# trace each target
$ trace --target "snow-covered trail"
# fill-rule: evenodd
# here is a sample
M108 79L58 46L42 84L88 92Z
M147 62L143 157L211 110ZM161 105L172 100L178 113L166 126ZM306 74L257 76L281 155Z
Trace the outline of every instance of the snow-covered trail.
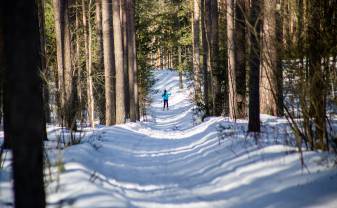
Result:
M260 147L248 143L243 139L244 133L238 135L236 139L224 139L220 145L216 128L219 123L226 123L223 118L210 118L205 122L193 127L192 110L193 106L189 100L190 94L189 89L178 90L178 73L170 71L157 71L156 76L157 81L153 89L153 101L149 111L149 122L134 123L104 128L95 132L82 144L68 148L64 153L65 171L61 176L60 189L57 193L49 195L48 201L52 203L64 198L64 205L71 204L75 207L192 207L303 207L337 207L337 170L319 165L324 155L311 152L305 154L306 163L311 173L301 169L297 153L285 154L293 148L281 145L268 145ZM161 93L166 87L172 94L169 111L162 111Z
M190 93L189 89L179 90L178 86L178 74L172 71L164 70L155 72L157 81L152 92L152 103L148 112L148 121L102 128L95 131L80 144L69 147L64 150L61 158L64 163L64 171L60 174L59 185L56 180L47 186L49 207L111 208L116 207L203 207L207 208L214 207L224 208L231 207L245 207L249 208L278 207L296 208L301 207L337 207L337 170L326 161L332 156L325 153L305 152L305 161L310 173L306 170L302 169L298 160L299 156L292 147L282 145L285 135L280 132L275 135L275 129L282 125L283 120L271 117L263 117L264 123L270 124L270 137L261 137L261 145L255 145L253 140L245 138L246 121L239 121L235 124L222 117L213 117L198 125L193 125L193 104L189 101ZM161 93L166 87L172 94L169 103L170 111L162 111ZM219 143L218 133L217 129L219 124L225 126L229 132L225 138ZM11 194L1 192L2 196L9 197ZM8 187L4 182L2 187ZM235 134L230 132L234 128ZM273 141L268 143L268 138Z

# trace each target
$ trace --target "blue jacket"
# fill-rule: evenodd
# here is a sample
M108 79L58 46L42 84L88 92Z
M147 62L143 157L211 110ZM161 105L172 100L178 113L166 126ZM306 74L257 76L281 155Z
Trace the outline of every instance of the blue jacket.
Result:
M168 100L168 99L171 95L172 94L167 92L166 95L164 92L162 95L163 100Z

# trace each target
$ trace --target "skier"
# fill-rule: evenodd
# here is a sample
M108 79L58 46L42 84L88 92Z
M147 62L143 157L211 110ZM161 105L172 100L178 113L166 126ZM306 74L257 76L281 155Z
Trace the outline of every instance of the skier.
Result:
M171 95L172 94L166 91L168 90L165 89L163 94L162 95L163 101L164 103L163 110L165 110L165 105L168 111L168 99Z

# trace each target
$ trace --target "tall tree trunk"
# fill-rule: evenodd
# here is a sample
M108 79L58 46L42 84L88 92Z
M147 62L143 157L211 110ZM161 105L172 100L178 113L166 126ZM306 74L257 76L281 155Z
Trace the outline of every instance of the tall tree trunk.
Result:
M92 40L91 23L90 16L91 0L89 0L88 8L86 8L86 5L85 0L82 0L82 17L84 33L85 52L87 80L87 105L88 119L91 126L92 127L94 127L94 100L93 89L92 68Z
M202 65L203 79L204 95L205 115L208 116L210 115L210 109L212 105L210 101L211 99L210 98L212 93L211 88L210 75L208 67L208 43L206 30L206 26L207 22L206 23L207 16L206 18L205 4L205 0L200 0L201 2L201 25L202 47L203 51L202 56L202 61L203 59Z
M41 44L41 59L42 69L44 77L43 82L43 92L44 106L45 118L46 122L44 123L50 123L51 121L50 111L49 102L49 92L47 79L48 77L46 58L46 47L45 28L45 18L44 16L45 12L44 7L45 9L44 1L40 0L38 0L37 3L38 7L39 27L40 36ZM47 138L47 134L45 134L45 138Z
M69 12L69 4L68 0L60 1L62 0L53 0L55 21L55 26L57 46L58 77L61 109L61 116L62 122L68 129L76 130L76 98L77 94L75 85L77 80L73 76L72 66L71 39L70 31Z
M5 103L7 106L9 114L8 130L13 140L13 159L14 199L16 208L26 207L43 208L46 206L43 176L43 152L44 120L42 87L41 72L42 66L40 52L41 53L38 15L38 8L35 0L18 0L16 1L7 1L3 2L4 12L1 13L0 19L4 19L6 72L5 76L6 82L6 90L8 94L8 99Z
M214 115L214 113L215 107L213 102L214 98L214 87L213 83L214 79L214 76L212 72L212 58L211 60L212 52L212 48L211 50L212 44L212 29L211 24L212 26L212 21L211 12L212 14L211 8L212 10L211 1L213 0L205 0L205 24L204 22L205 30L205 40L207 44L207 49L204 45L205 55L206 53L205 61L207 64L207 70L208 78L207 76L208 92L208 99L209 109L210 115Z
M260 109L261 113L278 116L280 111L278 101L279 103L280 92L279 87L283 86L278 83L283 81L278 78L279 73L278 70L282 70L278 68L277 42L276 31L276 1L268 0L264 0L263 7L263 27L262 50L262 61L260 89Z
M314 119L315 131L315 147L318 149L322 149L326 151L327 147L324 141L326 136L326 132L325 109L326 109L325 102L326 92L324 75L322 71L322 65L321 63L324 52L324 44L321 33L321 17L322 1L318 0L312 0L309 4L309 10L310 14L309 23L310 27L308 29L308 42L309 44L308 49L309 71L309 76L311 97L310 99L312 111Z
M116 123L119 124L125 123L126 116L125 105L125 83L124 72L123 49L123 40L122 38L123 34L121 26L120 11L120 1L116 0L114 0L113 2L112 0L113 16L113 20L114 42L115 61L116 75Z
M213 97L214 115L219 116L220 116L223 110L223 102L221 92L221 85L219 69L219 24L218 26L219 19L219 15L218 0L211 0L211 32L212 30L211 36L212 34L211 41L211 45L210 49L211 53L210 59L211 59L212 72L212 76L213 92L214 93Z
M195 102L198 104L202 103L201 102L201 80L200 59L200 0L193 0L193 20L192 24L193 38L193 66L195 95Z
M246 5L245 0L235 0L235 21L234 32L235 36L234 41L235 71L236 94L234 97L236 98L235 103L237 106L236 118L245 118L246 114L246 29L245 25Z
M99 115L100 122L101 124L105 124L105 100L104 83L104 79L102 80L104 72L104 68L103 47L102 26L102 4L101 0L96 0L96 14L95 18L96 26L97 49L97 70L96 74L98 74L100 84L97 87L97 92L101 92L97 96L97 103Z
M128 38L128 28L127 5L127 0L120 0L121 8L121 16L120 14L122 30L123 50L123 59L124 65L123 63L124 69L124 75L125 93L125 106L126 118L130 118L130 101L129 82L129 77L128 54L128 42L127 44Z
M113 0L102 0L102 23L103 41L104 61L105 83L105 92L106 108L105 112L106 122L105 122L108 126L116 124L116 112L115 81L114 79L115 73L114 47L113 46L114 44L112 26L112 7L111 5Z
M236 119L237 117L238 108L237 103L237 94L236 73L235 57L235 53L234 28L234 16L235 18L234 11L234 0L228 0L227 3L227 33L228 39L227 43L228 53L228 76L229 98L229 117L232 119Z
M178 59L179 75L179 88L182 89L183 89L183 79L182 64L182 54L181 45L178 45Z
M128 86L129 88L130 115L130 118L131 122L135 122L137 119L137 103L136 99L138 93L136 88L137 84L137 80L136 76L137 71L136 54L135 25L134 18L135 14L134 9L135 3L134 5L134 0L127 0L127 31L127 35L128 61L128 65L129 69L128 72L129 80L128 78L129 84Z
M8 104L6 105L5 103L8 99L5 97L9 94L5 90L6 84L6 80L4 79L5 71L5 51L4 46L5 48L4 41L5 36L4 27L4 19L0 17L0 97L1 102L0 105L0 113L3 120L4 140L3 147L7 149L11 148L11 139L9 133L10 132L6 129L9 123L8 117L9 118ZM1 7L0 10L0 14L4 13L3 9L5 8Z
M248 132L260 132L260 96L259 92L260 66L260 42L261 38L260 37L261 23L259 18L261 9L261 0L252 0L251 4L250 25L253 26L250 37L251 37L251 48L249 57L250 63L249 62L250 67L249 78L249 113Z

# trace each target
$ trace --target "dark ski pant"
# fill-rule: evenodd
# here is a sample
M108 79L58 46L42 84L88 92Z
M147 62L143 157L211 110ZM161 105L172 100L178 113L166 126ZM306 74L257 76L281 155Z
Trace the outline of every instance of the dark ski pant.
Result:
M166 106L168 110L168 100L164 100L164 104L163 109L165 109L165 105Z

